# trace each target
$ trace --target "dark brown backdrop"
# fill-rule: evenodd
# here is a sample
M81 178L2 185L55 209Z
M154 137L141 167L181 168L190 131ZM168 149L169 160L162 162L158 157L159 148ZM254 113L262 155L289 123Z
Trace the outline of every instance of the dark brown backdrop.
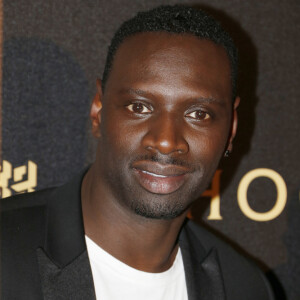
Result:
M233 35L241 53L240 94L242 98L239 129L232 156L219 167L222 171L211 187L220 198L215 197L214 205L211 209L209 192L193 206L191 215L198 222L216 232L244 254L253 257L268 275L276 291L278 299L300 300L299 233L299 106L297 102L299 97L299 3L293 0L285 1L274 0L234 1L225 0L187 1L180 2L204 8L220 19ZM108 45L114 32L122 22L137 12L162 4L174 4L180 1L136 0L125 1L117 0L104 1L98 0L3 0L3 24L2 141L2 167L0 181L3 197L22 191L30 191L63 183L93 160L95 143L89 133L88 116L89 104L95 90L95 79L101 76ZM248 187L247 199L236 192L244 187ZM258 215L263 221L255 220Z

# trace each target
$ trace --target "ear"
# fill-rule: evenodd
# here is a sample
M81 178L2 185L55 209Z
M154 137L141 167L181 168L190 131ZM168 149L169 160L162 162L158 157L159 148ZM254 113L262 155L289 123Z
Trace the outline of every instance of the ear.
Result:
M102 91L101 80L99 79L97 79L96 83L97 87L97 91L96 94L93 99L90 111L90 116L92 123L92 132L95 137L98 138L100 137L100 127L101 119L102 99Z
M228 142L227 150L231 153L233 148L233 141L236 135L238 123L238 120L237 109L239 105L240 101L240 97L236 97L234 102L233 105L233 109L232 122L231 129Z

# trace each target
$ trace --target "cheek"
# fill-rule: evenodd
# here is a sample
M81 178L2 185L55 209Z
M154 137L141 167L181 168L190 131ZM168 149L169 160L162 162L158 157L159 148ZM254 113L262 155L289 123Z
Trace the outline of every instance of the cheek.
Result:
M109 155L113 155L116 159L119 156L130 156L132 152L140 147L142 138L144 133L142 126L131 126L130 122L126 121L119 117L111 113L110 112L110 117L104 119L100 126L102 143L106 148Z
M217 163L222 156L227 142L227 126L225 126L225 130L220 128L213 130L212 128L195 133L195 132L190 133L188 140L190 151L190 155L193 156L194 160L199 160L206 164L210 164L217 160Z

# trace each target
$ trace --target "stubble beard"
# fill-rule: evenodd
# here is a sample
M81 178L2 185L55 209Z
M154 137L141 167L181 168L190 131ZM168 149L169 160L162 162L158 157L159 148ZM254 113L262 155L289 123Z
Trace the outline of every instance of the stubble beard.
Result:
M178 201L170 203L166 200L167 201L154 201L150 203L146 201L136 200L138 201L131 201L130 205L131 209L134 213L138 215L149 219L153 219L168 220L173 219L179 216L185 212L187 208L183 206L183 204L182 203Z
M174 219L186 213L190 207L193 202L198 199L209 183L207 183L204 188L200 186L202 185L196 184L188 189L184 189L180 191L175 191L174 193L166 195L162 195L152 194L148 192L139 193L136 189L129 201L129 205L131 210L137 215L150 219L163 220L169 220ZM148 195L143 197L142 193Z
M169 220L174 219L187 212L187 211L193 202L200 197L209 184L211 178L207 178L203 166L194 167L194 182L190 183L189 187L181 188L173 193L165 195L157 194L153 194L136 185L137 184L132 177L128 175L130 169L130 164L122 163L120 162L119 166L121 166L118 172L111 172L111 168L106 174L108 174L107 178L110 186L115 198L125 207L135 214L148 219L165 220Z

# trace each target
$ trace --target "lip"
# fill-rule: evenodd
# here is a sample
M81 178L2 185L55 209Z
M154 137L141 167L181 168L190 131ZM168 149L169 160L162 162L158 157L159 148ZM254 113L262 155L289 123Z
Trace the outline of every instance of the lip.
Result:
M169 194L174 192L180 188L183 185L190 170L182 166L161 164L156 162L140 161L133 164L133 168L135 176L140 185L145 189L151 193L158 194Z

